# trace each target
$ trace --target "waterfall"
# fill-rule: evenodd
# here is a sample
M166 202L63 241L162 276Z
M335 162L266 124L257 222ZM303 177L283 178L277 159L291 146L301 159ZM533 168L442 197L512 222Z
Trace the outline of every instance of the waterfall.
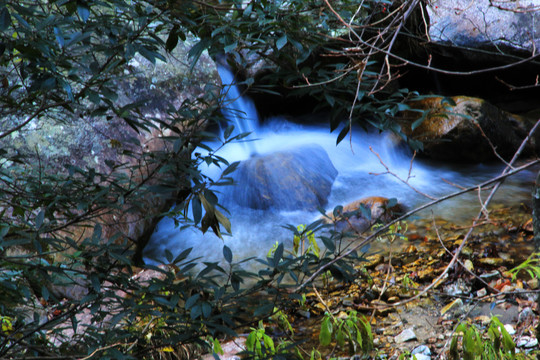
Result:
M254 104L241 93L230 70L220 65L219 73L222 77L224 102L223 115L235 126L236 134L250 131L253 141L233 142L221 148L217 154L230 162L241 161L241 166L231 175L236 176L237 185L219 187L217 191L220 203L230 210L229 218L232 225L232 236L226 236L224 241L233 252L236 259L264 256L277 241L292 247L292 235L282 225L308 224L321 216L315 208L323 208L328 211L339 205L344 205L367 196L395 197L402 203L412 208L427 200L391 174L409 179L409 184L420 190L433 196L440 196L456 190L451 183L467 186L483 181L499 172L501 166L449 164L418 159L411 165L411 154L396 143L394 138L377 133L367 133L353 128L351 139L336 146L336 135L329 132L327 126L293 124L282 118L266 119L263 126L258 126L258 116ZM202 234L199 229L189 226L180 228L171 217L160 221L144 251L145 262L152 264L166 262L165 251L170 251L175 257L187 248L193 248L190 258L200 257L204 261L222 261L223 242L210 231ZM458 199L453 199L434 209L438 216L458 215L468 219L478 202L478 194L468 194ZM216 179L221 175L222 168L211 166L204 170L206 176ZM530 198L529 189L518 195L512 194L511 199ZM506 181L506 187L518 179L514 177ZM307 193L315 186L320 187L318 192ZM214 148L221 144L208 144Z
M244 138L242 142L244 148L246 152L251 155L257 153L256 141L253 141L256 137L259 121L258 113L253 102L247 97L241 94L235 78L231 70L224 65L218 65L217 69L223 85L222 92L223 103L222 106L222 112L225 118L234 126L236 130L232 135L237 135L243 133L248 133L252 134L248 138Z

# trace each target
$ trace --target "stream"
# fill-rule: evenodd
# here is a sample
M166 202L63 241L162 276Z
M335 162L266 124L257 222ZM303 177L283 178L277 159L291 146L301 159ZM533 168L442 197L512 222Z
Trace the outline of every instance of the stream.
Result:
M229 102L223 113L242 132L252 132L245 140L228 144L216 153L231 162L246 160L255 154L261 155L312 144L320 145L327 153L338 174L333 183L329 197L324 209L328 211L339 205L345 205L355 200L370 196L379 196L396 199L409 210L432 200L421 193L437 198L455 192L461 188L474 186L500 174L504 168L503 163L469 165L445 163L416 158L411 162L413 153L392 135L385 133L368 133L355 129L336 147L337 131L331 134L327 127L302 125L277 117L265 120L261 127L256 110L250 99L241 95L229 70L220 67L220 74L225 85L224 96ZM228 195L230 189L226 186L213 189L227 210L233 232L222 240L209 231L204 234L193 226L180 230L170 218L162 218L144 251L145 261L150 264L165 262L165 250L169 250L175 257L188 248L192 248L191 257L207 261L223 261L222 247L225 243L232 251L236 262L249 257L264 257L274 244L283 242L286 248L291 249L293 234L282 226L289 224L295 226L312 223L321 217L321 212L312 210L277 210L272 208L264 210L254 209L239 206ZM457 224L463 224L477 215L480 208L479 198L484 199L489 195L489 189L479 193L475 191L447 200L416 215L410 220L433 217ZM507 179L497 194L493 203L503 207L524 203L528 205L537 169L523 171ZM220 176L222 169L211 166L201 171L215 180ZM207 144L215 149L220 144ZM278 190L286 194L288 188Z
M258 132L257 149L262 154L291 147L314 143L322 146L327 152L338 173L333 185L325 210L332 210L335 206L343 205L367 196L381 196L396 199L410 209L431 201L411 188L434 197L444 196L460 189L455 186L468 187L473 186L500 174L504 167L500 164L480 164L476 165L448 164L420 159L415 159L411 165L412 152L395 144L391 136L380 134L369 134L359 131L353 132L351 140L346 139L336 147L336 135L323 128L302 126L277 118L270 121ZM146 262L156 264L165 259L164 254L166 248L175 256L189 247L193 248L191 256L200 257L206 261L222 261L222 245L228 245L233 252L235 261L254 256L265 256L276 242L282 242L290 248L292 243L292 233L281 226L288 224L296 226L313 222L321 216L320 212L300 210L296 211L258 210L238 206L224 195L227 191L226 187L217 189L225 199L225 207L229 210L233 236L225 236L223 241L209 231L205 234L194 228L179 230L172 219L162 219L145 251ZM439 218L460 224L476 216L480 208L478 191L472 192L447 200L416 215L431 217L432 212ZM536 172L532 169L524 171L506 180L494 199L494 203L509 206L529 202ZM245 159L250 156L244 152L245 144L236 143L225 146L218 154L231 162ZM217 178L221 170L216 167L205 169L206 174ZM387 171L381 161L396 175L403 179L409 177L408 186ZM483 199L490 193L487 189L480 194Z

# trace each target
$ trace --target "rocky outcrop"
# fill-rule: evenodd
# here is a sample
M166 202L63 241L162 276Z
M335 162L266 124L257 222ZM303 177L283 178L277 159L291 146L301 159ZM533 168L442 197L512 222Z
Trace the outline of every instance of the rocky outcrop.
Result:
M276 152L266 155L257 155L240 163L237 170L233 173L233 177L238 186L233 186L225 201L233 201L241 206L256 209L297 210L309 210L313 211L320 207L325 205L337 172L324 149L318 145L309 145L285 151Z
M498 155L507 159L511 158L520 145L534 123L532 119L508 113L481 99L461 96L456 96L451 98L432 97L409 103L412 108L428 111L425 119L418 125L417 120L421 118L418 112L409 111L405 112L401 123L403 132L411 138L422 142L424 149L423 154L434 159L455 161L480 162L496 159ZM522 154L529 155L536 152L540 143L540 133L537 132Z
M383 197L375 196L371 196L354 201L346 205L337 214L330 212L323 218L325 222L334 224L336 231L353 231L361 233L368 230L377 223L387 223L403 214L406 211L404 206L399 203L390 203L390 199Z
M540 24L535 19L540 9L540 1L536 0L513 1L503 0L458 0L452 1L436 0L431 2L427 9L429 17L429 35L431 41L466 47L481 48L489 48L500 51L506 49L522 51L531 53L540 46L540 38L536 35L540 33Z

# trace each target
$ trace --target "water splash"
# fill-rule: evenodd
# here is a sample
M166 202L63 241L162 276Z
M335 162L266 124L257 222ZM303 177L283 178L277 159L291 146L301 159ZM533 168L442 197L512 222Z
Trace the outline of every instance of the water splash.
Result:
M249 155L257 153L257 147L256 142L251 140L256 139L259 120L258 113L254 104L247 96L243 96L231 70L224 65L218 65L217 69L223 85L222 92L223 103L222 106L222 112L225 118L234 125L236 130L232 135L238 135L242 133L250 133L250 136L241 142L244 151Z

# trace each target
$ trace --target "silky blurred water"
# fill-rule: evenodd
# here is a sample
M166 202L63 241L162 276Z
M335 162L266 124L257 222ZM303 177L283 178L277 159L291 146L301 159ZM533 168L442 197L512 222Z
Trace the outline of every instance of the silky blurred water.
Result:
M450 183L463 187L470 187L483 182L499 174L504 169L502 164L481 164L477 165L447 164L417 159L411 163L412 153L404 147L397 145L391 136L376 133L354 132L351 139L346 139L336 146L336 135L323 127L312 127L289 123L282 119L277 118L266 122L265 127L258 129L257 151L262 154L307 144L318 144L326 150L338 173L324 210L331 210L338 205L343 205L367 196L381 196L396 199L411 209L430 200L411 188L436 198L460 190ZM229 209L233 236L226 236L223 241L210 232L203 234L193 227L180 231L171 219L165 219L160 222L145 251L146 262L153 263L165 260L164 253L166 248L175 256L188 247L193 247L192 256L201 258L205 261L222 261L222 246L226 244L232 249L236 260L254 256L264 256L276 242L283 242L289 247L292 241L292 234L281 226L288 224L296 225L312 223L321 216L320 212L261 210L256 210L239 207L232 203L225 203L225 207ZM439 217L459 223L472 218L480 209L478 192L474 192L451 199L429 210ZM495 202L510 205L529 201L535 172L527 170L506 180L496 197ZM248 157L243 144L231 144L224 147L218 154L231 162ZM222 169L212 167L204 170L209 176L218 177ZM386 171L385 165L393 173L403 179L408 179L408 186ZM226 187L216 188L219 194L227 191ZM490 192L486 190L479 195L485 199Z
M254 105L247 97L243 97L229 69L220 67L219 71L224 83L224 114L236 128L234 134L241 132L251 132L250 136L241 141L228 144L216 153L231 162L244 160L255 154L266 154L312 144L316 144L324 148L338 172L324 210L328 211L339 205L345 205L355 200L370 196L381 196L396 199L410 210L431 200L422 193L436 198L455 192L461 188L475 186L501 173L504 167L502 163L472 165L452 164L416 159L412 161L412 152L390 135L374 132L354 131L337 146L336 141L338 132L330 133L327 127L299 125L278 117L266 120L263 126L259 126L259 119ZM320 218L321 213L316 211L300 211L256 210L237 206L233 201L227 201L223 204L229 211L232 233L221 240L210 231L205 234L193 227L181 230L172 219L163 219L156 228L145 250L144 256L147 263L155 264L166 262L165 250L169 250L175 257L187 248L193 248L191 256L206 261L223 261L222 249L224 244L231 248L236 261L249 257L264 257L274 244L282 242L287 246L291 246L293 234L282 225L290 224L296 227L301 224L308 224ZM487 197L488 191L469 193L446 201L428 210L430 214L448 221L460 223L477 215L480 208L480 199ZM535 173L530 169L508 179L495 198L496 203L508 205L529 202ZM205 174L216 180L223 169L212 166L201 169ZM224 200L228 191L227 186L213 189ZM218 143L209 145L213 148L219 147ZM418 216L429 216L425 212ZM279 190L286 193L288 188ZM200 149L195 152L205 152Z

